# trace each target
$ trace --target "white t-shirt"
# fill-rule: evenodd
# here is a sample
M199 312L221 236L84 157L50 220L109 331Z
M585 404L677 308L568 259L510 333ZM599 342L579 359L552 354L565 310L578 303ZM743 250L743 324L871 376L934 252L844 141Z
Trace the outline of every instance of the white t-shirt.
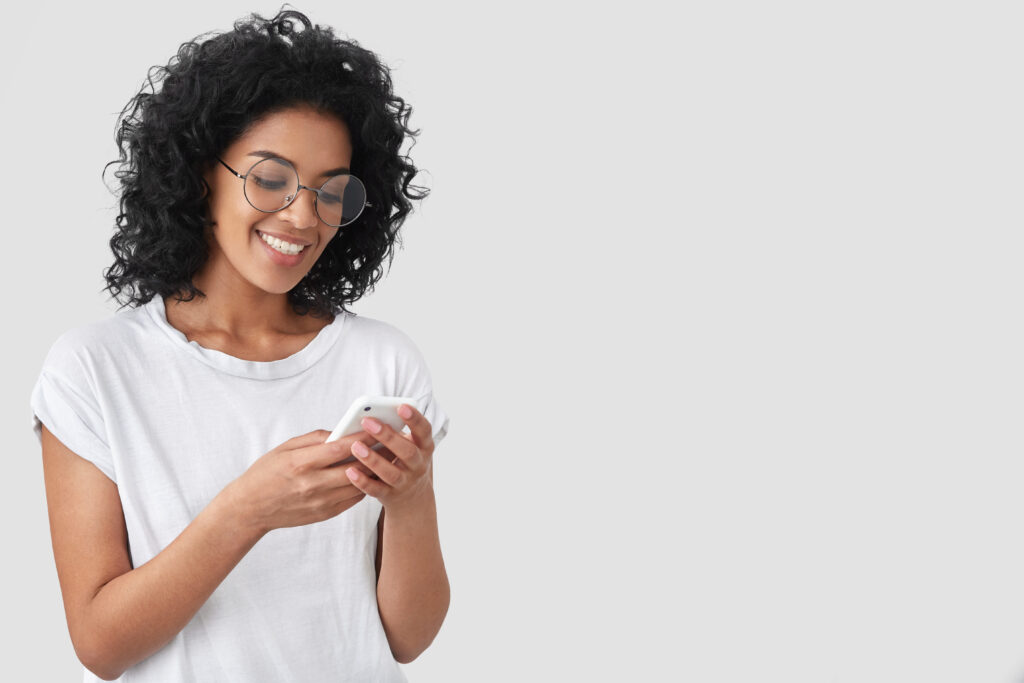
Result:
M64 332L51 347L31 396L32 426L41 440L40 421L71 450L91 462L117 484L124 513L133 568L141 566L167 547L217 494L261 456L292 437L317 429L332 430L352 401L362 394L412 397L432 426L435 445L445 436L450 421L433 395L430 373L421 353L407 335L388 323L341 311L307 346L287 358L268 362L244 360L199 345L167 322L164 301L158 294L147 304ZM163 648L126 671L117 681L136 683L307 683L354 681L399 682L407 680L392 655L377 611L375 563L380 502L370 496L333 518L309 525L274 529L264 536L229 574L179 634ZM85 668L84 683L101 681Z

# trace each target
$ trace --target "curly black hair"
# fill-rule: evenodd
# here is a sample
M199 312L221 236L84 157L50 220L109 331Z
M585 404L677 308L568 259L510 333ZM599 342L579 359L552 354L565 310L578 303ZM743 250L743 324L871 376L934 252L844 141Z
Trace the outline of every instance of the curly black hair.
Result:
M411 199L424 199L428 189L410 184L418 169L399 150L406 136L413 140L419 132L406 127L413 108L393 93L389 69L375 55L354 41L338 39L331 28L312 24L304 14L283 9L271 20L254 13L236 22L231 32L201 35L182 45L166 66L152 66L142 88L120 112L115 140L121 156L103 168L119 163L120 207L111 244L116 263L104 271L107 291L123 306L146 304L157 294L189 301L202 293L191 280L208 259L207 185L201 173L222 151L264 116L301 104L341 118L351 132L353 149L351 172L365 182L369 204L354 223L339 230L306 276L286 295L296 314L327 317L357 300L384 275L382 263L386 256L390 265L399 229L412 209ZM294 20L304 27L295 31Z

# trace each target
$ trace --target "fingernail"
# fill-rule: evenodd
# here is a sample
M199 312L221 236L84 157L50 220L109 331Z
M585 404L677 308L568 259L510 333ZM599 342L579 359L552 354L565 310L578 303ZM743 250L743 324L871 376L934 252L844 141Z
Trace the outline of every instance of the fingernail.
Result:
M406 405L401 405L398 410L398 414L404 419L408 419L412 417L412 412L410 408Z
M353 443L352 448L353 452L358 456L364 458L369 454L369 449L361 442L358 441Z
M353 481L358 479L359 475L355 468L350 468L346 469L347 476Z
M360 422L366 430L370 432L375 434L381 432L381 427L380 423L375 420L371 418L365 418Z

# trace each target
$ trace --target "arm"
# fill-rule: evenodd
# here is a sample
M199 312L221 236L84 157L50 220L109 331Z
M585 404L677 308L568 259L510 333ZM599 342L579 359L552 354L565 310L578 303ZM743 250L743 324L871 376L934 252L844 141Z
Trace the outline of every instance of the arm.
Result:
M377 600L382 623L395 659L404 664L413 661L429 646L439 631L448 610L450 599L450 588L440 548L435 501L432 489L428 491L416 504L381 514L382 523L378 528L378 568Z
M262 537L262 533L243 523L230 499L227 488L206 506L175 540L149 561L138 568L115 578L103 586L90 603L87 621L94 645L94 652L101 669L117 675L161 649L185 627L224 579Z
M410 663L429 646L440 629L449 605L450 588L440 548L432 472L432 458L435 447L430 424L420 412L408 404L402 404L397 412L410 429L410 434L400 434L390 426L368 417L361 421L364 429L386 447L377 452L360 443L352 443L352 453L380 479L370 478L353 467L345 471L355 487L381 501L383 508L378 525L378 542L376 559L378 612L393 655L399 663Z
M42 433L44 475L54 553L70 633L77 656L88 669L105 680L113 680L131 666L156 652L180 632L231 570L261 537L263 532L244 523L234 503L231 486L225 488L167 548L140 567L132 569L123 514L116 485L93 465L70 450L43 426Z

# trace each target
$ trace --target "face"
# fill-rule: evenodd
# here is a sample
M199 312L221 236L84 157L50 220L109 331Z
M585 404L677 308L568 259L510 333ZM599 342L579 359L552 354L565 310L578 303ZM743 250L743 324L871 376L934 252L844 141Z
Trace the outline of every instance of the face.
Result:
M212 225L210 236L210 258L203 272L208 277L235 279L266 292L280 294L291 290L310 270L339 229L325 224L315 212L315 192L301 189L289 207L273 213L262 213L248 202L243 191L243 180L234 175L221 163L217 162L203 175L211 189L208 200ZM297 171L300 185L318 188L339 169L351 167L352 149L348 128L340 119L302 106L269 115L255 124L220 155L223 161L241 175L246 175L252 165L270 154L289 161ZM304 246L297 255L286 254L268 244L261 234Z

